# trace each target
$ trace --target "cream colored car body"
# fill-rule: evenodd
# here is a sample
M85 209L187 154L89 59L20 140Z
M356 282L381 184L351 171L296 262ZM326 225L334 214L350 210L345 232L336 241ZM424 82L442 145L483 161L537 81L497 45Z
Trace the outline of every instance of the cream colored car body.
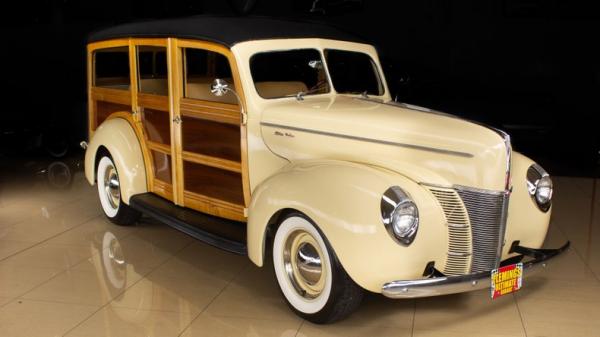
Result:
M248 169L252 200L248 210L247 248L250 259L259 266L263 266L267 244L267 228L282 210L293 209L302 212L311 218L325 235L348 274L362 287L374 292L381 292L383 284L390 281L421 278L426 264L431 261L442 267L446 264L448 249L448 224L441 206L428 188L434 186L441 188L460 186L492 191L511 190L503 258L509 257L510 242L518 240L527 247L540 248L548 230L550 212L541 212L527 191L526 172L533 161L511 150L503 135L492 129L454 117L408 106L393 106L376 51L371 45L322 39L287 39L244 42L232 47L242 83L248 119L247 123ZM385 94L367 99L357 96L337 94L330 84L330 93L297 98L262 99L257 92L251 76L249 60L255 53L303 48L352 50L369 54L377 65ZM127 122L112 119L102 125L91 140L86 156L86 175L90 183L94 182L93 164L95 150L102 144L115 156L123 190L124 202L133 194L146 192L143 157L135 134ZM390 186L399 186L411 196L419 208L420 224L416 238L410 246L400 245L391 238L382 222L380 204L382 195ZM507 172L510 168L511 181L507 186ZM111 129L110 136L103 132L107 128Z
M122 118L111 118L98 127L88 145L85 156L85 174L86 178L90 184L94 185L96 181L97 154L100 148L104 147L111 155L115 164L120 181L121 195L122 201L128 204L131 196L138 194L147 192L146 174L144 160L139 140L130 123L126 120Z

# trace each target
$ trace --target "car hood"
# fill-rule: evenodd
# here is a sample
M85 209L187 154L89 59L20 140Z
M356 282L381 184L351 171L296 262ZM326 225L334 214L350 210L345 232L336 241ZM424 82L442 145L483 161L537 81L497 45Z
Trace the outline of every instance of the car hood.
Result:
M399 172L421 183L441 185L459 185L496 190L506 189L507 166L510 159L510 143L499 131L449 115L407 105L401 105L345 96L330 97L307 97L303 100L289 99L271 104L261 113L261 125L264 141L273 152L291 161L313 159L349 160L382 167Z

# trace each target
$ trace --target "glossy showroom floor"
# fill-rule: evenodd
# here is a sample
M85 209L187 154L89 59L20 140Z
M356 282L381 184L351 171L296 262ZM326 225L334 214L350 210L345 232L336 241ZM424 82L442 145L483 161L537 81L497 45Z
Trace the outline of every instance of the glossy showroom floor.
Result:
M592 180L583 178L556 178L556 200L548 245L558 245L568 238L575 246L558 264L550 265L546 273L526 280L522 292L491 301L486 291L420 300L388 300L380 296L368 296L358 312L345 321L329 326L315 326L294 316L284 303L269 270L256 268L247 258L225 253L195 241L187 236L146 218L136 227L119 227L112 225L101 215L95 189L86 185L81 170L72 172L73 183L65 189L51 189L45 176L0 186L0 336L87 336L344 336L600 336L600 192L596 190L595 211L592 216Z

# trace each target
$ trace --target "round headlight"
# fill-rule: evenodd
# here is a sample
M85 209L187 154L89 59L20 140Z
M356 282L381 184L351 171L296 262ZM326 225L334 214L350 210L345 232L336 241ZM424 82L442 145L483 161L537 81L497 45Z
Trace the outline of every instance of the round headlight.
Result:
M534 164L529 167L527 174L527 182L528 190L539 209L545 212L548 211L551 206L551 202L553 193L553 186L551 178L546 171L537 164Z
M542 209L547 210L550 206L551 201L553 192L553 186L552 181L549 176L543 176L538 182L536 186L535 193L535 199L538 204Z
M381 209L383 222L390 235L398 242L408 245L412 243L417 233L419 221L418 210L417 206L408 195L408 194L396 186L388 189L383 195L381 203Z

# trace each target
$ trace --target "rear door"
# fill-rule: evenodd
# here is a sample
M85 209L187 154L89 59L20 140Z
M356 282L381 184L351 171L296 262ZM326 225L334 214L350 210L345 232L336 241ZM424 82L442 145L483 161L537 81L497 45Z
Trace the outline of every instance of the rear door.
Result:
M173 121L169 95L170 91L169 78L168 39L133 39L132 44L133 62L136 69L136 76L133 83L134 95L134 111L142 126L145 143L152 168L148 172L148 184L149 190L169 200L174 201L174 155L174 145L171 132Z

